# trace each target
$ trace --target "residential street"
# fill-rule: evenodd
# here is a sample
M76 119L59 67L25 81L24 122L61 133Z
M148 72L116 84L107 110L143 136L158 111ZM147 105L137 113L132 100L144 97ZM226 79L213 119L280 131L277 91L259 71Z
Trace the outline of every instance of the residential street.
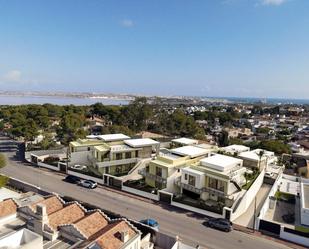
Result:
M53 192L72 197L77 199L123 215L133 219L139 220L146 217L151 217L157 220L160 225L160 231L172 235L178 235L186 243L193 245L199 244L203 247L215 249L220 249L224 248L235 249L243 248L256 249L288 248L287 246L270 240L236 231L227 233L208 228L202 225L204 220L203 217L190 212L159 204L134 198L105 188L98 188L93 190L80 187L63 181L63 176L50 171L44 170L30 166L27 166L20 162L14 159L15 151L5 151L4 145L9 141L2 138L0 141L0 148L2 143L2 150L8 158L8 165L0 171L5 174L35 185L39 186L43 189Z

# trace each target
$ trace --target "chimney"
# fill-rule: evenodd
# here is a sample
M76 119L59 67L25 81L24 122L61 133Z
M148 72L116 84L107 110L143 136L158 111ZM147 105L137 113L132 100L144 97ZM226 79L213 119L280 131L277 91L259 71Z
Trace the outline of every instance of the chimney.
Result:
M41 217L42 223L46 223L48 220L48 216L47 212L46 205L42 204L38 204L36 207L36 214Z
M125 243L129 240L129 234L128 230L126 230L121 232L120 231L121 236L121 240L124 244Z

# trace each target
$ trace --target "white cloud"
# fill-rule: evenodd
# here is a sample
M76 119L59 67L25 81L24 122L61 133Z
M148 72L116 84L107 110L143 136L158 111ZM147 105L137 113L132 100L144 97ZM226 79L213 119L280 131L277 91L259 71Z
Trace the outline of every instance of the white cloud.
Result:
M3 77L3 80L7 82L14 83L19 83L21 80L21 71L17 70L10 70L12 71L8 71Z
M264 5L269 5L278 6L283 4L287 2L287 0L261 0L261 4Z
M126 19L122 20L120 24L122 24L120 25L126 28L130 28L134 26L135 26L135 22L133 20L129 19Z

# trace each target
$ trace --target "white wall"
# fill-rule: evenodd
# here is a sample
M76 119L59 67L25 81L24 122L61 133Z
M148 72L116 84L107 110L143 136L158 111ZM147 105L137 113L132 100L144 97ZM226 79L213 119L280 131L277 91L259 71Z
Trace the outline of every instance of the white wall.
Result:
M265 171L265 169L261 171L261 172L254 182L243 196L237 208L231 215L231 221L233 221L244 213L245 213L248 208L260 189L263 183Z
M194 212L208 216L216 218L223 218L223 215L221 215L216 213L201 209L197 208L187 205L177 202L172 201L171 204L173 206L175 206L189 211Z
M85 164L85 165L89 164L88 157L88 156L92 156L92 151L82 151L78 152L75 152L71 153L70 158L70 164Z
M98 178L94 177L84 174L69 170L68 170L67 174L69 175L73 175L79 177L83 179L92 180L100 184L104 184L103 181L103 179Z
M8 215L1 218L0 221L0 226L4 225L15 220L17 216L17 213L9 215Z
M60 165L56 166L52 166L41 162L39 162L36 164L40 167L42 167L50 169L56 171L60 171L59 166Z
M195 187L199 189L203 188L205 185L205 175L203 174L195 174L193 171L192 173L189 169L188 171L184 168L183 170L182 168L181 181L182 183L189 184L189 175L195 177ZM185 174L187 174L187 181L185 178Z
M177 189L175 185L175 180L176 178L181 176L181 173L176 171L177 172L174 172L171 176L167 178L166 189L165 187L164 191L172 193L172 194L177 192Z
M309 247L309 238L308 238L294 234L290 233L284 231L284 226L281 226L280 233L280 238L296 243Z
M122 190L133 194L148 198L154 200L158 201L159 200L159 196L154 194L149 193L144 191L139 190L125 186L122 186Z
M304 225L309 225L309 208L306 208L305 205L305 199L306 198L309 198L308 196L306 197L305 196L304 187L304 185L303 181L300 186L300 198L301 214L301 224ZM308 184L309 183L305 183L307 186Z

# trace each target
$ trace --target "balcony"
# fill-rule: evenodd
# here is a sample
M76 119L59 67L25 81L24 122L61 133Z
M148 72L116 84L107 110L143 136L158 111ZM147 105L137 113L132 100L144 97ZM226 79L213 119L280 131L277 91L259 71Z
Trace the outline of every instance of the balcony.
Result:
M144 169L138 170L138 173L146 178L148 178L155 181L160 183L165 184L167 183L167 179L164 178L160 176L153 174L150 173L146 171L145 167Z
M225 193L219 190L207 187L204 187L200 189L193 186L189 184L183 183L182 184L181 179L180 177L175 179L175 184L180 187L182 187L182 188L195 193L198 194L202 194L204 192L208 192L209 194L213 194L222 197L226 197Z
M96 164L97 168L101 168L113 166L122 165L127 164L136 163L140 160L137 158L132 158L128 159L115 160L100 162L96 162Z

